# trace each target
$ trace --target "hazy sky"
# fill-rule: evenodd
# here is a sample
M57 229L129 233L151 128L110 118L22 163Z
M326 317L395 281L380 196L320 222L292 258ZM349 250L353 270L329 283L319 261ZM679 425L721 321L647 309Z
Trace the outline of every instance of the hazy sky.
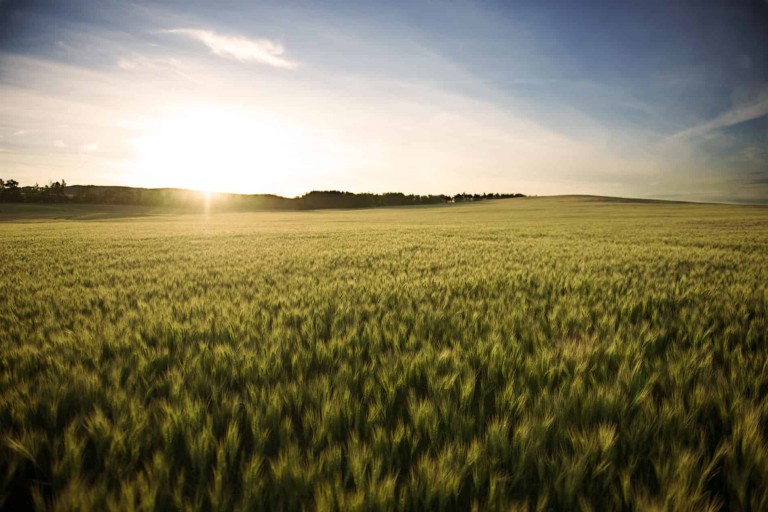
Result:
M118 184L153 187L168 186L238 192L295 195L314 189L409 193L516 192L539 195L577 193L701 200L768 202L768 4L765 0L617 1L532 0L490 1L341 1L337 2L0 0L0 176L29 184L64 179L71 184Z

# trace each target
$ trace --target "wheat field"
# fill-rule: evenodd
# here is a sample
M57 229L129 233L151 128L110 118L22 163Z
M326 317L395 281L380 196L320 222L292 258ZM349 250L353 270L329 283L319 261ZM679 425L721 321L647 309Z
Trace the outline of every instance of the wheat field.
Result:
M0 460L0 508L18 510L768 510L768 208L624 201L584 197L506 199L465 205L340 211L182 214L107 216L62 207L53 214L0 209Z

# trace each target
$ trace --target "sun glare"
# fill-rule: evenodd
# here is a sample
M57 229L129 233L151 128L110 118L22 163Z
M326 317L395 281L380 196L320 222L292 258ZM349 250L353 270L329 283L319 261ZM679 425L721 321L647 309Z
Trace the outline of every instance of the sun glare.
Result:
M306 149L304 137L288 124L264 114L220 108L194 108L175 111L147 123L145 133L132 141L137 156L133 164L143 183L151 187L177 187L212 192L247 192L268 191L278 179L284 181L287 173L298 181L311 167L311 152Z

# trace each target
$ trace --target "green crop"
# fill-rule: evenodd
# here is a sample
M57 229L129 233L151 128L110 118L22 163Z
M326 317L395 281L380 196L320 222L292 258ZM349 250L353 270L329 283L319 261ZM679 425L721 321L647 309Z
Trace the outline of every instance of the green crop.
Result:
M768 208L531 198L474 204L375 210L156 216L100 220L46 220L0 223L0 506L8 509L101 510L468 510L768 510Z

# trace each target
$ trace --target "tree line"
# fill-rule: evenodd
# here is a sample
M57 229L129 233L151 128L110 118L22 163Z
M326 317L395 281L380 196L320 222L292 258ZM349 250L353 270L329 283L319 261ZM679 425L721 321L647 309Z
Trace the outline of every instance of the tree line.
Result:
M13 179L6 180L0 179L0 202L64 202L70 199L65 193L67 186L66 181L63 180L50 183L42 187L37 184L30 186L20 186L19 182Z
M368 193L356 193L333 190L323 191L313 191L295 198L289 198L268 194L255 194L251 195L214 193L207 197L197 191L167 188L151 189L117 186L67 185L65 180L52 182L44 186L21 186L17 180L0 180L0 202L31 203L111 204L157 206L198 207L206 201L212 201L218 209L253 209L286 210L347 208L359 208L457 203L498 199L526 197L519 193L491 193L475 194L463 193L452 195L428 195L406 194L393 192L380 194Z
M463 193L454 195L421 195L397 193L385 193L381 194L365 193L355 193L331 190L333 191L313 191L295 199L302 208L309 209L338 208L361 208L370 207L438 204L523 197L523 194L498 194L494 193L474 194Z

